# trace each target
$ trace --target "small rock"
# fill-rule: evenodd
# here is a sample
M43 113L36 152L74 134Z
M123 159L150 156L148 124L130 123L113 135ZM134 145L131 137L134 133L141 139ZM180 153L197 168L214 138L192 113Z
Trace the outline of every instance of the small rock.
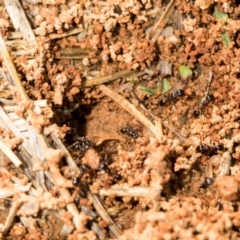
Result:
M82 163L87 165L92 168L91 169L95 170L98 169L100 160L100 156L99 155L94 149L88 149L85 154L83 158L82 159Z
M235 201L239 199L239 192L238 194L239 183L235 178L234 176L222 176L216 180L214 185L216 186L217 190L218 193L221 198L225 200L231 201Z

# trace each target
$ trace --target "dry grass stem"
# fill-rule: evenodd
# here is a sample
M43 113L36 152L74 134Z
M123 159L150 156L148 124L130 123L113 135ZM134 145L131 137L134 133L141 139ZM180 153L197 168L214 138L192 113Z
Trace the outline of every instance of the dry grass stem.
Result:
M230 174L231 158L232 158L230 153L227 151L223 153L221 158L219 166L219 170L218 177L219 177L223 176L228 175Z
M37 136L36 132L33 126L28 126L29 142L32 149L36 156L42 161L44 160L44 156L43 151L40 147L40 146Z
M77 208L74 203L70 203L68 204L67 205L67 210L72 214L73 218L73 224L77 230L80 225L80 220L79 213L77 209ZM60 191L60 193L63 198L63 200L64 198L67 202L70 197L71 197L70 194L67 189L62 188L58 190Z
M83 59L88 57L88 55L85 55L71 56L72 55L68 56L64 55L64 56L55 57L54 59L67 59L76 60Z
M24 38L28 39L31 44L36 45L36 41L35 36L32 30L24 11L19 1L17 0L4 0L5 5L9 15L11 19L15 29L19 30L23 33L24 37Z
M83 31L85 31L84 29L80 28L77 28L73 29L61 34L50 34L50 40L63 38L69 36L77 34Z
M155 199L158 197L161 192L161 189L157 189L150 187L122 187L118 186L116 187L114 186L108 189L100 189L99 194L99 195L106 196L112 196L131 197L146 197L150 198Z
M33 158L30 156L24 147L20 145L19 147L18 145L19 152L19 156L22 160L25 164L26 163L27 166L33 166L34 162ZM30 174L28 175L29 179L31 179Z
M3 105L14 106L16 104L15 100L6 99L4 98L0 98L0 103L5 104Z
M96 222L93 222L92 226L91 227L91 228L96 234L100 240L102 240L106 239L106 234L104 232L99 226Z
M19 207L21 206L22 202L21 200L17 200L13 202L11 208L4 224L3 232L4 236L8 231L12 223L17 211L18 211Z
M174 10L174 0L171 0L168 5L159 19L155 24L152 29L151 34L150 32L151 39L153 42L157 42L156 41L160 35L163 29L161 26L162 23L166 24L168 21Z
M83 54L88 55L89 53L93 53L96 51L89 49L73 48L66 48L61 50L61 55L70 55L68 56L73 55L85 55Z
M162 121L160 118L155 117L155 121L154 119L156 134L158 136L163 136Z
M32 217L22 217L24 216L20 217L21 221L26 228L28 228L29 232L30 231L36 228L36 221L34 221Z
M209 71L208 78L207 77L208 84L207 89L205 95L205 99L209 93L210 88L212 81L213 76L213 72L211 71Z
M72 29L61 34L50 34L48 38L46 38L46 42L50 40L58 39L73 35L77 34L83 31L85 31L84 29L80 28L74 28L76 29ZM23 33L21 32L15 31L17 32L13 32L9 33L8 39L18 39L23 38ZM33 32L34 34L34 29Z
M1 106L0 107L0 116L4 122L5 122L8 127L14 134L14 135L23 139L23 143L22 144L27 151L29 155L32 155L31 147L27 139L21 134L19 130L10 119Z
M128 208L128 205L127 204L123 204L119 206L118 205L111 207L107 209L106 209L108 213L110 216L114 216L116 215L121 211Z
M0 139L0 149L11 161L16 167L18 167L23 163L20 160L8 146Z
M48 190L45 183L44 172L42 171L37 171L35 174L36 184L37 182L37 187L40 188L44 189L44 191L48 191Z
M159 130L157 130L153 123L148 119L138 110L128 101L120 95L104 85L100 85L99 88L102 91L108 96L118 103L121 106L137 119L148 129L149 129L159 142L160 140L161 142L161 135L157 135L159 134Z
M14 32L10 32L8 36L8 39L19 39L23 38L23 36L22 32L16 31Z
M129 70L122 70L124 71L120 71L116 73L101 77L99 77L91 79L88 80L83 83L83 86L86 87L97 85L98 85L112 81L117 79L120 78L124 77L133 73L134 73L133 71Z
M173 129L170 127L169 126L166 122L162 122L162 125L165 127L175 135L181 140L184 142L188 140L187 139L181 135L181 134L177 132Z
M1 54L9 72L11 77L14 82L14 83L18 90L20 95L21 95L22 100L29 100L29 99L26 93L24 88L23 87L20 79L16 69L13 63L9 52L7 48L1 35L0 36L0 50Z
M87 191L87 196L89 200L93 202L93 204L98 213L103 220L109 223L109 228L114 237L117 238L121 235L121 232L109 215L99 200L97 196L90 193L90 191Z
M64 145L61 140L57 137L55 133L51 133L51 137L54 142L58 148L62 150L64 152L66 159L67 162L70 168L77 173L79 172L79 169L77 165L71 156L69 152Z

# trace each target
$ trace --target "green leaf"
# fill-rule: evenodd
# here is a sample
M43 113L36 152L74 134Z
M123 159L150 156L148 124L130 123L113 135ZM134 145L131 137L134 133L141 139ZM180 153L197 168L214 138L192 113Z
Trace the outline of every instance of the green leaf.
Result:
M156 94L156 90L151 88L145 87L138 87L138 91L139 90L147 94L151 95L155 95Z
M172 87L169 82L165 77L162 81L162 92L165 93L169 91Z
M226 47L228 47L231 40L230 39L227 33L226 32L222 34L221 35L223 41L224 47L228 48Z
M218 19L223 19L227 20L228 18L228 14L226 13L219 12L218 8L217 7L216 5L214 8L214 16Z
M187 78L192 75L192 70L186 66L185 65L181 65L180 67L179 65L179 72L182 78L186 79Z

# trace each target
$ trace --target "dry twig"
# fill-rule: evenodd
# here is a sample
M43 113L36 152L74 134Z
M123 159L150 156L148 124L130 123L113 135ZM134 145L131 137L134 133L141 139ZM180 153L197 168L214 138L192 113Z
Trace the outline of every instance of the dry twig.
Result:
M104 208L100 201L96 195L94 195L89 191L87 186L84 186L84 189L87 194L88 199L93 202L93 204L98 213L104 221L108 222L109 224L109 228L114 237L117 238L121 235L121 232L114 222L108 214L106 210Z
M3 235L5 235L9 229L12 223L17 211L18 211L19 207L21 206L22 202L21 200L17 200L13 202L12 205L12 206L6 219L5 222L3 230Z
M34 34L29 23L24 11L21 5L18 0L4 0L6 8L10 17L15 28L16 29L21 31L26 39L28 39L31 43L32 44L36 45L35 35Z
M23 163L20 160L8 146L0 139L0 149L12 162L16 167L18 167Z
M25 91L25 90L22 85L16 69L13 63L9 52L7 49L3 39L1 35L0 36L0 48L1 56L2 56L5 63L8 69L10 75L15 84L18 89L19 93L21 96L23 100L29 100L29 99Z
M149 129L159 142L160 140L161 142L161 135L158 134L161 133L157 130L155 125L148 119L138 110L128 101L120 95L104 85L100 85L99 87L101 91L103 91L106 95L110 97L126 110L132 115L136 118L148 129Z
M47 41L55 39L63 38L69 36L77 34L83 31L85 31L84 29L80 28L76 28L71 30L70 30L61 34L50 34L50 39L48 40L47 38L46 42Z
M23 139L23 143L22 144L30 156L31 155L32 155L31 147L27 139L22 135L18 129L12 122L1 106L0 107L0 115L1 119L5 122L8 127L14 134L14 135Z
M57 147L63 151L66 157L66 160L70 168L77 173L79 172L79 169L77 165L71 156L69 152L61 141L56 135L55 133L51 133L51 137L54 142L57 146Z
M159 19L155 24L152 29L151 34L150 32L151 39L153 42L157 42L156 41L160 35L163 29L163 27L161 27L161 24L166 24L168 21L174 10L174 0L171 0L163 13Z
M114 186L108 189L100 189L99 194L99 195L108 196L113 196L132 197L146 197L154 199L158 198L161 191L158 190L160 189L156 189L152 187L122 187L118 186L116 187Z
M122 70L124 71L120 71L116 73L101 77L99 77L91 79L88 80L83 83L83 86L86 87L97 85L98 85L112 81L116 79L121 78L125 76L129 75L133 73L131 70Z

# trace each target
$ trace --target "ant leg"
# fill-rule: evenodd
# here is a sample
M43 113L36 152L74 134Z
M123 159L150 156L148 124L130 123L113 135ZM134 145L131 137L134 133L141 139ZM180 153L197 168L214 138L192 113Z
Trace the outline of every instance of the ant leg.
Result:
M76 142L74 143L68 147L67 148L68 150L72 148L78 144L78 142Z

